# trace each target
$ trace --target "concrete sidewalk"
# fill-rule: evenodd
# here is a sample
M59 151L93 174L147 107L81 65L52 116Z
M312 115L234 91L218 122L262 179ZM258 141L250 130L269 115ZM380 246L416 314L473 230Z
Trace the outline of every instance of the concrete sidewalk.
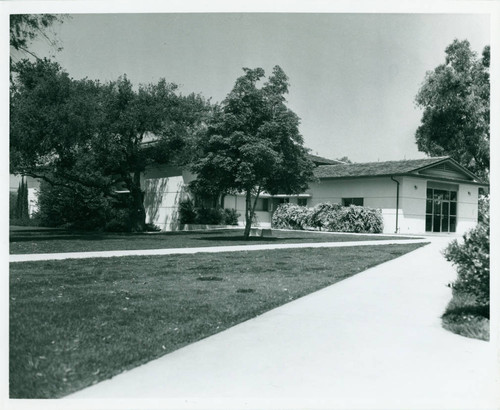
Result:
M138 402L129 399L162 398L162 408L344 408L355 409L484 409L497 408L498 398L493 387L498 386L495 344L457 336L442 329L439 318L451 296L447 283L454 279L455 271L440 254L447 241L441 238L434 238L429 245L266 313L256 318L69 396L75 404L102 404L102 398L126 398L121 404L138 407ZM75 399L99 399L81 402Z
M382 240L342 242L290 243L251 245L227 246L206 247L184 248L152 249L109 251L77 252L59 253L31 254L14 254L9 256L9 262L21 262L71 259L100 258L131 256L153 256L202 253L232 252L300 248L347 247L358 246L421 243L429 242L429 239L409 239L395 240L391 239L389 240Z

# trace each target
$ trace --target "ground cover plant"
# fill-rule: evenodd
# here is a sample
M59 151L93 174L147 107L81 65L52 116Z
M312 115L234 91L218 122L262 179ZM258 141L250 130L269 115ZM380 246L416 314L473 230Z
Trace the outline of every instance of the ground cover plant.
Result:
M15 263L10 266L10 397L15 398L52 398L66 395L225 329L281 305L420 247L422 244L400 244L337 249L292 249L231 253L136 257Z
M62 230L32 229L22 228L10 231L10 254L74 252L115 250L152 249L242 245L255 244L317 242L355 241L366 240L405 239L409 238L394 236L371 236L340 234L339 235L308 232L290 232L273 230L272 237L251 237L245 241L242 229L214 230L199 232L167 232L151 234L122 234L77 232Z

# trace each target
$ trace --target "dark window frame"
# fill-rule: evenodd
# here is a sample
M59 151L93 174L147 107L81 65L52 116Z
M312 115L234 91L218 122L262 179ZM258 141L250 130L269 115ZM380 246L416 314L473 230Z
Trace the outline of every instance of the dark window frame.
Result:
M425 232L439 232L452 233L456 232L458 208L458 191L454 189L432 188L427 188L426 193L425 222ZM429 212L429 201L432 201L431 211ZM446 215L446 221L443 220L443 215ZM442 213L447 207L448 212ZM447 230L442 230L444 226ZM444 207L446 203L446 208Z
M355 205L358 206L364 206L364 197L351 197L347 198L342 198L342 205L345 206Z
M297 204L300 206L307 206L307 198L298 198L297 200Z

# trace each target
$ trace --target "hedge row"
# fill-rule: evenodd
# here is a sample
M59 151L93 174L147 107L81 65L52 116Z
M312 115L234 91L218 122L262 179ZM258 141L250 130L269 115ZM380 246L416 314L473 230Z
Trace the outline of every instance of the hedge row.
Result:
M375 233L381 233L383 230L383 218L380 210L359 206L353 205L346 207L336 204L325 203L319 204L313 208L309 208L289 203L280 205L273 214L272 225L274 228L307 230L312 229L318 229L327 231L338 232Z

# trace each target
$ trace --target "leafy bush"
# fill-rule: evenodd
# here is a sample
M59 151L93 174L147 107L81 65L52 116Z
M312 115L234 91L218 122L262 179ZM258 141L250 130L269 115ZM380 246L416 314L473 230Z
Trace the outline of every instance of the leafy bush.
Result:
M457 267L457 279L453 285L454 292L460 292L473 295L476 299L477 305L482 306L489 305L490 279L490 264L489 260L490 246L489 211L485 210L482 216L482 221L474 228L463 235L463 243L459 243L455 240L449 244L444 253L447 260L452 262Z
M381 211L365 207L357 206L352 205L348 207L344 207L338 204L322 203L313 208L304 207L294 204L283 204L278 207L273 215L272 222L272 226L276 228L293 229L323 229L328 231L343 232L372 233L379 233L383 231L383 220Z
M306 207L291 203L285 203L278 206L273 215L272 220L272 225L274 228L289 229L299 229L301 230L306 228L306 221L310 213L310 209Z
M317 205L309 211L309 215L306 220L306 224L311 227L320 229L324 228L330 224L333 218L334 219L336 214L342 207L340 204L322 203Z
M180 223L183 224L194 224L197 216L193 200L191 198L187 198L179 203L179 211Z
M80 187L75 185L74 189L58 186L54 186L46 182L42 182L40 186L40 191L38 201L39 208L37 216L40 220L42 226L57 227L64 226L76 229L89 230L103 228L106 223L106 217L112 207L111 201L95 190Z
M104 230L108 232L130 232L131 230L130 218L128 209L113 209L108 211L108 220L104 226Z
M238 225L238 219L241 214L239 213L234 209L224 209L223 211L222 224L227 225Z
M240 214L233 209L227 209L203 207L195 207L194 201L190 198L180 201L179 207L180 223L183 224L197 224L218 225L222 224L227 225L237 225Z
M219 225L222 223L223 215L223 211L219 208L196 208L196 215L195 222L196 224Z
M478 204L478 222L484 224L485 220L489 219L490 201L489 195L482 195L479 197Z
M342 207L335 213L334 217L330 218L326 226L326 230L330 231L343 232L368 233L381 233L383 230L383 218L380 210L378 210L361 206L351 205L348 207Z
M61 227L78 230L103 230L111 232L127 232L131 231L130 216L130 198L124 195L122 199L114 199L107 197L97 189L88 188L75 184L73 189L65 187L51 185L43 181L40 186L40 191L38 201L39 209L36 217L42 226L55 227Z

